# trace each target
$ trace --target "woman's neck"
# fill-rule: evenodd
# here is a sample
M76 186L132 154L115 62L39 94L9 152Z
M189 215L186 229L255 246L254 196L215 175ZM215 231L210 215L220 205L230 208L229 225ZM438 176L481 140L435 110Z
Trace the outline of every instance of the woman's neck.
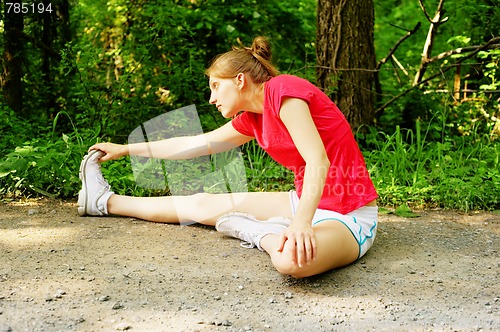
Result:
M265 83L260 83L256 84L250 84L246 97L246 104L245 111L262 114L263 112L264 101L265 87Z

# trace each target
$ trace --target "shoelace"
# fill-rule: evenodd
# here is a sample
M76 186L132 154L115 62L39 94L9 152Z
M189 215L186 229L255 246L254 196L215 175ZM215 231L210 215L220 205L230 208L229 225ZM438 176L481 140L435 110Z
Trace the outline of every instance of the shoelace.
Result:
M98 175L97 173L96 179L98 183L99 184L104 187L104 188L106 191L110 190L110 186L106 179L105 180L100 171Z
M241 239L242 237L247 239L249 240L245 240L241 241L240 246L244 247L245 248L251 249L256 247L256 244L254 244L252 238L253 240L256 236L256 234L240 233L239 232L239 236L236 236L236 237ZM249 237L242 236L243 235L241 234L246 235Z
M241 247L249 249L255 248L255 245L254 244L250 242L242 241L240 244Z

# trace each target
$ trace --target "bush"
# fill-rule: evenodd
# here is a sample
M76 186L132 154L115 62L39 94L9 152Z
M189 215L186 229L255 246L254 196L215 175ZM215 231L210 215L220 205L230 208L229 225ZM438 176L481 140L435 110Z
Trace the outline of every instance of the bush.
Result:
M415 130L402 130L398 126L393 134L389 135L372 128L369 134L359 136L366 146L364 153L369 170L380 197L380 204L393 207L408 204L414 207L435 207L464 210L492 210L500 207L500 143L493 141L487 136L460 136L448 137L439 142L429 138L428 132L423 132L418 121Z

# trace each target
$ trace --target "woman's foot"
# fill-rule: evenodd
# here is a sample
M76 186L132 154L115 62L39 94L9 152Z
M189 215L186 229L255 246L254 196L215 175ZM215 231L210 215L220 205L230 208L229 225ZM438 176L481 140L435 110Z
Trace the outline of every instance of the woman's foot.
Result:
M81 163L79 173L79 177L82 182L82 188L79 193L78 202L78 213L80 216L91 215L100 216L108 214L107 205L108 198L113 194L108 183L104 178L100 169L100 165L98 161L104 154L104 152L97 150L93 150L86 155Z
M240 240L244 241L241 245L246 248L251 248L256 247L260 250L263 250L260 245L260 241L265 235L272 234L281 234L289 226L291 221L289 219L282 217L274 217L267 220L259 220L253 216L245 213L237 212L224 215L217 220L216 225L217 230L225 235L240 239Z

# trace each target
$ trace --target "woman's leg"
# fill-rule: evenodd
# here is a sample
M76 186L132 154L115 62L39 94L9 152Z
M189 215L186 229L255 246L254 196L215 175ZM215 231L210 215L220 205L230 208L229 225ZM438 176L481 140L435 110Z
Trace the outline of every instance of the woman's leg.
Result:
M332 269L344 266L353 262L358 258L359 252L359 246L351 232L345 225L336 220L325 220L320 223L313 226L315 233L317 244L317 255L315 260L309 265L304 266L300 268L294 263L295 253L295 244L287 241L282 252L277 252L279 235L273 234L269 234L262 238L260 245L270 256L273 264L279 272L299 278L306 277L322 273Z
M118 215L134 217L150 221L171 223L196 222L213 226L218 218L224 214L237 211L249 213L262 220L278 216L291 218L292 214L288 192L251 192L249 193L215 194L202 193L189 196L141 197L136 197L113 195L109 198L107 205L108 213Z
M112 192L109 185L102 175L98 161L105 153L94 149L85 157L80 166L79 176L82 181L82 189L79 194L78 203L78 212L81 216L88 215L96 215L100 216L111 214L140 218L150 221L175 223L182 222L197 222L209 225L215 225L215 221L222 215L231 212L237 211L249 213L260 219L266 219L276 216L281 216L290 218L292 213L289 198L289 193L285 192L261 193L263 192L222 194L210 194L204 193L187 196L145 197L135 197L116 195Z

